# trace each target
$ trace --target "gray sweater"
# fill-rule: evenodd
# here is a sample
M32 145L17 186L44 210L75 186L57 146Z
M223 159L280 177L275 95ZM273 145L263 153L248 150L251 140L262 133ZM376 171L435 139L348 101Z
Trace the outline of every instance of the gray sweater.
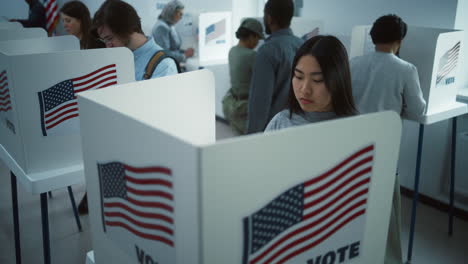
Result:
M353 96L359 113L363 114L388 110L392 110L404 117L418 118L424 114L426 104L421 91L417 69L414 65L405 61L390 53L374 52L360 57L353 58L350 62L350 66L352 81Z
M303 114L293 114L290 119L290 110L283 110L274 116L267 126L265 130L266 131L278 130L294 126L298 126L317 122L329 120L337 118L337 115L333 112L307 112Z

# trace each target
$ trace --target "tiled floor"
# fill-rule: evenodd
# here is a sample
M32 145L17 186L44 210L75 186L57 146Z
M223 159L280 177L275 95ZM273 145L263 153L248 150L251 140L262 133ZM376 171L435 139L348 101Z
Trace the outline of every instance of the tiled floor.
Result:
M450 239L447 235L447 215L438 211L423 205L418 208L418 214L413 263L420 264L468 264L468 223L455 218L455 234ZM66 189L53 192L54 197L49 200L49 211L52 257L52 263L84 264L86 252L92 249L89 231L89 224L87 215L81 217L84 232L78 232L77 229ZM19 193L21 236L22 253L23 263L42 263L42 239L39 196L33 196L28 193L19 185ZM14 253L10 182L9 170L0 162L0 264L6 264L15 263ZM406 255L409 225L409 218L411 203L409 199L403 198L402 202L403 228L403 243L404 255ZM217 139L232 137L234 134L227 125L217 122ZM84 185L73 186L77 201L81 198L84 192Z

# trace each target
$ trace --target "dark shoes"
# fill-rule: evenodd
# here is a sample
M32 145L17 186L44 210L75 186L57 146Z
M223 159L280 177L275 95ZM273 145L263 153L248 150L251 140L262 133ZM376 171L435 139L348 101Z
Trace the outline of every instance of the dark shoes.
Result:
M88 206L87 197L87 193L85 193L85 194L80 203L79 202L78 211L81 216L82 215L88 214Z

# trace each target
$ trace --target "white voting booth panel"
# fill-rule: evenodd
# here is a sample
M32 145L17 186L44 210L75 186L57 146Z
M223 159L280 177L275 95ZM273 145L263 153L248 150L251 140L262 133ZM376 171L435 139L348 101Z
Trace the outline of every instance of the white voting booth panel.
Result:
M232 45L232 25L231 12L211 12L209 13L201 13L199 17L199 38L198 42L199 54L199 61L200 65L205 65L226 63L228 58L228 52Z
M15 149L6 146L12 143L7 141L11 138L11 133L15 134L18 126L15 107L13 107L13 93L9 91L13 88L12 76L8 75L9 60L10 56L14 56L39 53L54 52L70 50L79 50L80 48L78 38L71 36L60 36L62 37L21 39L16 40L0 41L0 56L7 59L0 62L0 88L0 140L0 145L1 145L10 149Z
M4 21L6 22L0 22L0 30L3 29L18 29L23 28L22 24L18 22L10 22Z
M9 29L1 29L0 27L0 41L11 40L21 39L40 38L44 38L48 36L46 31L44 29L40 28L31 28Z
M387 112L306 126L269 133L236 138L216 143L214 139L214 89L213 76L205 70L124 85L114 90L105 90L82 94L79 98L85 171L90 211L91 232L96 263L192 263L196 264L233 263L305 263L323 258L329 259L343 257L342 263L383 263L394 183L401 128L401 121L396 114Z
M456 98L458 90L457 81L460 77L459 65L461 59L460 55L464 45L463 41L464 36L464 32L455 30L409 26L407 35L404 40L400 52L400 57L405 60L413 64L417 67L422 91L427 104L426 115L444 111L456 103Z
M88 50L81 50L34 54L10 55L0 53L2 65L7 72L9 91L11 102L11 113L8 113L7 125L0 125L3 149L2 154L10 168L17 174L27 174L33 184L28 184L34 193L40 187L33 185L37 177L42 178L64 168L82 166L82 158L76 95L85 90L102 88L119 83L126 83L134 80L133 56L127 48L116 48L114 49Z
M376 49L369 34L372 27L371 25L363 25L361 26L357 26L353 27L352 32L351 39L351 43L349 55L350 59L354 57L361 56L368 53L372 52Z
M37 38L24 39L10 40L0 41L0 52L1 52L7 55L19 55L28 54L43 53L64 51L71 50L80 50L80 45L79 41L76 37L69 35L70 36L65 36Z

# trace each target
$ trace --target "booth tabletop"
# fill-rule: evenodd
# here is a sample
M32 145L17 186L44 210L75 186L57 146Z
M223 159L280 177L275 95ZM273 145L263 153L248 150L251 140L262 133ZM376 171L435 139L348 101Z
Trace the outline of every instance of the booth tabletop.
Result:
M406 119L425 125L429 125L441 121L446 120L468 113L468 106L466 103L454 102L454 103L443 108L438 109L438 111L434 111L430 113L426 113L425 115L420 118L415 119L409 118Z
M457 98L457 101L464 103L468 103L468 86L461 88L458 90Z
M19 181L23 184L27 191L33 194L39 194L53 190L62 188L79 183L84 183L84 169L83 164L74 165L64 168L42 172L26 174L22 168L18 164L5 149L4 147L0 145L0 158L15 175Z

